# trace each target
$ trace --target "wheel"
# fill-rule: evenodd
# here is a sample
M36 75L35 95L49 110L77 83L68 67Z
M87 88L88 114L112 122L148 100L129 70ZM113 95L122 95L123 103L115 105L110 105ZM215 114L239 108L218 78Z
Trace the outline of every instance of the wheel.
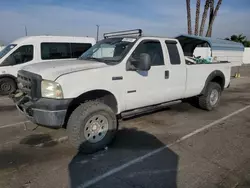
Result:
M17 87L15 81L13 79L9 78L1 78L0 81L0 95L7 95L15 91Z
M204 95L200 96L198 100L199 100L199 104L200 108L210 111L217 107L219 105L221 96L221 91L222 91L221 87L218 83L210 82L207 87L206 92Z
M82 153L92 153L102 149L106 147L113 139L117 130L117 120L116 115L110 107L98 101L90 101L82 104L73 111L70 117L68 122L67 129L68 134L70 143L75 147Z

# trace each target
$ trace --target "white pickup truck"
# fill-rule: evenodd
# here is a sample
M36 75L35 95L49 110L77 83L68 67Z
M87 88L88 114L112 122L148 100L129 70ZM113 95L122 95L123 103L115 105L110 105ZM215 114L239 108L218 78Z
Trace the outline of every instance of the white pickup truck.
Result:
M48 127L67 128L70 142L82 152L88 153L96 151L105 147L114 137L118 127L118 119L136 114L192 97L196 98L200 107L206 110L212 110L219 105L221 94L224 89L229 86L231 69L230 62L219 62L207 64L196 64L188 63L185 58L182 46L177 39L158 37L149 37L141 35L141 30L138 30L138 36L135 36L133 32L119 33L121 32L105 34L105 38L92 47L87 51L77 60L59 61L35 64L31 66L27 66L18 72L18 92L12 95L18 109L36 124Z

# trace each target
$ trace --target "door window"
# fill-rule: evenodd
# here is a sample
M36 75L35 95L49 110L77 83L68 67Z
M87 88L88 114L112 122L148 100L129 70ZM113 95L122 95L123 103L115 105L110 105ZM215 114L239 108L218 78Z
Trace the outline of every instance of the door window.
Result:
M176 43L172 42L173 41L169 42L166 41L166 43L170 59L171 64L173 65L177 65L181 64L180 56L179 53Z
M136 60L139 60L140 58L140 54L145 53L147 53L151 58L151 66L159 66L164 65L164 61L162 49L161 45L159 41L142 41L136 48L134 52L133 52L131 57Z
M71 58L70 44L68 43L41 43L41 59L45 60L56 59L62 59Z
M30 61L33 60L34 53L34 49L33 45L25 45L20 47L16 50L9 56L5 59L2 65L7 66L11 65L15 65L25 63Z

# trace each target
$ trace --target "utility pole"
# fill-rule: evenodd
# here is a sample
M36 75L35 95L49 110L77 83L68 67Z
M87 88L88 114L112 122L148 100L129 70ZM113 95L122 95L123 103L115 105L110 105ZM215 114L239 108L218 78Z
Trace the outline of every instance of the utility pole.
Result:
M96 41L98 41L99 35L99 27L101 26L97 25L96 26L97 28Z
M27 36L27 28L25 24L25 36Z

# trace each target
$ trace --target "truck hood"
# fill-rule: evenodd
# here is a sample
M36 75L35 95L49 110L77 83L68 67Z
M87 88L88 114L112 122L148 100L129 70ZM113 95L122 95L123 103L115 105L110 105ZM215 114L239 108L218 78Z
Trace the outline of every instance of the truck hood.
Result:
M67 74L72 72L81 71L92 69L100 68L110 66L106 64L105 63L92 61L84 60L60 60L58 61L51 61L38 63L26 66L21 70L23 70L35 73L41 75L43 79L50 80L55 80L60 76L64 74Z

